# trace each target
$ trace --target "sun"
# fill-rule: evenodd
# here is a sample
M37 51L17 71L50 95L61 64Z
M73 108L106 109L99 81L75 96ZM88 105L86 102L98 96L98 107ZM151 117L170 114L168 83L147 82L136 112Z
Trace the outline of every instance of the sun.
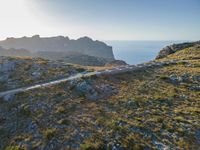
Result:
M31 6L29 2L26 1L28 0L0 0L0 39L4 39L7 37L13 37L28 36L39 33L43 33L48 27L44 22L45 22L44 19L42 21L41 17L38 17L31 8Z

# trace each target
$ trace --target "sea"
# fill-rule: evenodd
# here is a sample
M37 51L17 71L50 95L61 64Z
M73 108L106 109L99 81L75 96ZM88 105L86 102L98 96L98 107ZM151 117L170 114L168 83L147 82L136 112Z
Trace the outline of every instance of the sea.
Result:
M115 58L117 59L126 61L129 64L137 64L150 61L151 60L155 59L161 49L168 45L185 42L187 41L105 41L105 43L113 47L113 50Z

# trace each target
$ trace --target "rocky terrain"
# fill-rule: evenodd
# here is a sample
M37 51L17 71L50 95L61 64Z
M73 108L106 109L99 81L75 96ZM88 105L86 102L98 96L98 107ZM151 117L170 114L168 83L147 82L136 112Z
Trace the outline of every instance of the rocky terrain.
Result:
M199 43L192 45L189 43L175 52L168 54L164 57L155 60L157 66L150 62L139 65L137 70L115 74L107 74L100 76L96 76L86 77L79 79L44 88L40 88L18 94L9 101L2 98L0 100L0 149L34 149L38 150L71 149L85 149L131 150L156 149L160 150L175 149L180 150L185 149L198 150L200 146L200 48ZM5 63L8 67L0 67L3 73L13 69L12 65ZM30 69L32 73L36 70L31 64ZM63 67L63 71L70 72L69 65L66 70ZM48 65L44 63L44 67L51 69ZM12 58L14 63L19 58ZM32 74L27 74L24 80ZM30 60L32 65L36 61ZM74 71L76 66L71 66ZM13 72L18 72L18 69Z
M32 59L34 58L22 57L0 57L0 91L4 91L10 89L12 89L38 83L42 83L43 82L57 79L70 76L79 72L81 72L85 71L85 69L78 66L55 61L51 61L38 58Z

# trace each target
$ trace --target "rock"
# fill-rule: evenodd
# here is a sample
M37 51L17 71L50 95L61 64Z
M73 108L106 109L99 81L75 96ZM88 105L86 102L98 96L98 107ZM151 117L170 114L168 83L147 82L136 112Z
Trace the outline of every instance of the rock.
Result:
M90 84L85 81L84 81L80 83L78 83L76 87L79 92L81 92L85 93L91 90L92 88Z
M195 132L195 136L197 140L198 143L200 143L200 129Z
M100 84L102 85L96 86L96 89L99 90L97 91L103 95L103 97L111 96L109 95L116 94L118 92L116 88L115 87L108 84Z
M41 138L41 135L39 135L38 128L38 126L35 122L31 121L28 125L26 129L25 128L26 133L34 133L35 135L35 137L39 137ZM36 136L36 135L37 135L38 136Z
M33 72L31 75L35 78L40 78L41 74L40 72Z
M15 69L16 63L17 62L10 61L0 64L0 72L4 72L13 71Z
M16 94L8 94L4 96L3 99L8 102L12 101L14 99L15 95Z
M187 73L184 73L181 77L182 81L185 82L189 82L190 78L191 75Z
M170 54L174 53L174 51L171 46L168 46L166 47L161 50L156 58L157 59L163 58Z
M72 85L75 85L75 88L78 93L79 91L79 94L83 94L87 99L92 100L96 100L100 99L107 98L118 92L116 88L110 85L106 84L94 85L89 81L82 81L77 83L75 82L71 82Z
M192 86L188 89L195 91L200 91L200 85L195 85L193 86Z
M195 81L200 82L200 75L196 75L192 76L192 79Z
M153 143L157 148L159 150L165 150L169 149L169 147L161 142L155 141L153 141Z
M9 57L0 56L0 73L4 73L4 74L8 72L14 71L16 69L17 65L19 65L23 63L24 62L26 61L22 59L13 59Z
M178 84L184 80L180 77L174 74L173 74L169 76L169 80L174 84Z
M4 82L8 80L9 77L8 74L2 74L4 75L0 75L0 82Z
M99 99L98 98L98 94L97 93L90 84L91 83L89 83L85 81L82 82L77 84L76 88L78 92L86 96L88 99L93 100Z
M121 121L117 121L117 125L122 127L123 126L127 125L127 122L120 120Z
M138 109L136 108L140 107L138 102L136 101L130 100L126 103L126 107L134 109Z

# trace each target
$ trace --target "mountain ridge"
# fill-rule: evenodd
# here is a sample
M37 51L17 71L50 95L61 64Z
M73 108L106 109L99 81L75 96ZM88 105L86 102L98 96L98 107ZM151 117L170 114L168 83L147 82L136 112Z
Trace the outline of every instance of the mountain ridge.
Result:
M106 43L96 40L95 41L90 38L85 36L85 37L78 38L77 40L71 39L69 39L69 37L60 36L52 37L42 37L42 39L39 35L35 35L31 37L13 38L7 38L6 40L0 41L0 56L26 56L36 58L42 58L52 60L62 60L68 63L72 63L77 64L91 66L103 66L108 63L115 60L113 52L112 47L107 45Z
M114 60L114 56L113 51L111 46L109 46L103 42L101 42L97 40L95 41L88 37L82 37L76 40L72 39L69 39L69 37L60 36L50 37L40 37L39 35L35 35L31 37L13 38L14 37L5 39L7 40L0 41L0 45L4 48L11 49L9 48L22 49L20 48L26 49L32 52L45 51L70 52L68 51L78 52L87 55L91 56L100 57L107 59Z

